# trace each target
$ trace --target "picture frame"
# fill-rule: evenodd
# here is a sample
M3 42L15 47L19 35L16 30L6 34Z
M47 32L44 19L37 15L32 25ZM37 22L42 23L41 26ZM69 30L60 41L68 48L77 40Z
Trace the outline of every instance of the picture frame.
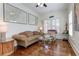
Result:
M37 19L39 19L35 16L29 13L28 14L28 24L31 25L36 25L37 23Z
M4 3L3 6L3 17L5 22L8 22L21 24L27 24L28 17L27 19L28 16L28 13L19 8L16 7L10 4L6 3Z

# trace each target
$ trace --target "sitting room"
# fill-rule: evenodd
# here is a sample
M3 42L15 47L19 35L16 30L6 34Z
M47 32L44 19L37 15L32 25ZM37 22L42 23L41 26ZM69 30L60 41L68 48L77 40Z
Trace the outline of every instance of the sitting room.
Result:
M74 8L75 6L79 7L79 4L69 3L0 3L0 55L3 56L74 56L79 55L77 46L75 45L78 45L78 41L77 44L74 39L78 39L76 38L76 34L74 38L73 28L74 24L73 25L74 18L71 17L74 15ZM79 9L78 10L79 12Z

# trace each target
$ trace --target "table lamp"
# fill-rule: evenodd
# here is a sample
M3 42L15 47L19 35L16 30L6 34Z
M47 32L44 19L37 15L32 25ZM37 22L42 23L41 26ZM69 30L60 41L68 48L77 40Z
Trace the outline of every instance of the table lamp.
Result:
M0 41L5 41L6 39L7 25L6 22L0 21Z
M39 27L40 32L42 32L43 28L41 27Z

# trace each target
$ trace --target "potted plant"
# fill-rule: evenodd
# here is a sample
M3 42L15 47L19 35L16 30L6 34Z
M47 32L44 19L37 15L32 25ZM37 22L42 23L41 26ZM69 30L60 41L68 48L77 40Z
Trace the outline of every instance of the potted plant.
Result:
M63 40L68 39L69 35L68 26L67 22L66 24L65 27L66 25L64 32L63 31L64 38L65 39Z

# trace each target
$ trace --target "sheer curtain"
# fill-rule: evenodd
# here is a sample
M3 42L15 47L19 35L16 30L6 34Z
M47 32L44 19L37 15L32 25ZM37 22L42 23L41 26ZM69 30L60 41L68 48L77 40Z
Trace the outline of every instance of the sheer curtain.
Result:
M72 11L70 11L69 16L69 35L72 36L73 34L73 27L72 16Z

